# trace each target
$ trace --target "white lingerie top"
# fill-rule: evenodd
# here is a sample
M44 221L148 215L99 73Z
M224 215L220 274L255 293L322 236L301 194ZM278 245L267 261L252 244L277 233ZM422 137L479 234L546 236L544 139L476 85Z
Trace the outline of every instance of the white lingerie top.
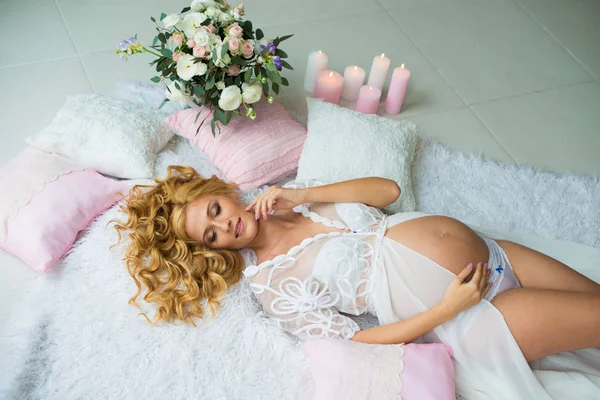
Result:
M244 274L263 307L264 313L285 330L303 339L314 337L337 337L349 339L360 329L356 322L339 312L358 315L368 312L375 313L371 298L371 273L386 230L387 216L379 209L360 203L308 203L296 206L293 210L329 227L341 228L347 231L321 234L306 239L283 254L257 265L250 265L244 270ZM284 185L285 188L304 188L324 185L325 183L309 180L295 180Z

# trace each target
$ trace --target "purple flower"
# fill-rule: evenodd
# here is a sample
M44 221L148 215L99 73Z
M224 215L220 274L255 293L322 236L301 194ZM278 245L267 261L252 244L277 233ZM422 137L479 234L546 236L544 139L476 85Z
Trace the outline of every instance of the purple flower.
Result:
M261 51L261 53L265 53L264 52L267 47L268 46L269 50L267 54L270 55L274 55L277 48L273 43L267 43L269 44L267 46L262 44L260 45Z
M125 51L129 48L130 45L134 45L137 41L137 34L134 35L128 39L124 40L121 40L119 47L120 50Z
M280 70L282 69L282 62L280 57L278 56L274 56L272 59L273 63L279 71Z

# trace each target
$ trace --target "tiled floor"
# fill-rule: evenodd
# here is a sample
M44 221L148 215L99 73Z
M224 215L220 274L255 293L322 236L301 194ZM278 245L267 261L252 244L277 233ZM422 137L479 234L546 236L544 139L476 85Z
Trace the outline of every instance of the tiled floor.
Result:
M304 94L300 91L308 52L320 48L329 55L330 67L341 72L346 65L357 64L368 70L373 56L385 52L394 66L403 63L413 72L403 112L394 118L408 118L419 124L424 134L435 136L445 143L467 153L474 152L508 163L524 163L558 172L571 172L600 175L600 0L246 0L247 17L269 36L295 33L284 47L295 70L286 75L294 87L281 99L284 103ZM24 147L23 139L47 125L64 102L67 95L84 92L108 92L117 79L148 79L154 74L146 64L151 58L138 56L125 63L116 58L114 51L121 39L137 33L142 42L149 43L154 33L149 17L178 11L189 2L184 0L0 0L0 142L0 163L4 163ZM4 327L5 315L11 304L11 294L25 286L32 272L12 257L0 251L0 330Z

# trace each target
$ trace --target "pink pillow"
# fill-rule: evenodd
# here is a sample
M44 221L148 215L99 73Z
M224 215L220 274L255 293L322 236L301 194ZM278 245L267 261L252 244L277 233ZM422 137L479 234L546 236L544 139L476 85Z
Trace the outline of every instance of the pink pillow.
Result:
M296 171L307 132L306 128L292 119L283 106L275 102L271 104L262 101L253 105L258 117L254 120L244 117L235 117L213 137L210 125L212 115L208 109L193 108L180 111L167 117L166 121L176 133L188 139L206 153L228 180L237 183L242 190L252 189L268 183L274 182ZM196 135L197 128L208 115L208 117ZM200 110L201 114L196 121L196 116Z
M0 181L3 191L0 195L0 247L15 255L39 272L44 272L69 250L76 238L79 231L85 228L96 216L116 202L119 198L118 192L125 192L128 186L124 183L106 178L91 169L83 169L72 161L59 155L47 153L29 147L0 169Z
M316 386L316 400L360 400L372 399L437 400L455 400L454 369L451 358L452 347L441 344L421 344L375 345L339 339L320 339L306 341L304 345L311 367Z

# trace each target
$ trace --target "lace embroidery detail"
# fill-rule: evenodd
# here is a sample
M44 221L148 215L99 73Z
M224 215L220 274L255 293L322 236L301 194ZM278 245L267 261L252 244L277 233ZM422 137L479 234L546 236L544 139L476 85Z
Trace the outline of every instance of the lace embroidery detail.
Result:
M61 155L48 153L29 147L10 161L0 170L0 185L4 190L0 191L0 235L0 240L4 240L6 233L6 224L15 217L20 209L29 203L34 196L42 192L46 185L57 180L62 175L72 172L87 169L74 161Z

